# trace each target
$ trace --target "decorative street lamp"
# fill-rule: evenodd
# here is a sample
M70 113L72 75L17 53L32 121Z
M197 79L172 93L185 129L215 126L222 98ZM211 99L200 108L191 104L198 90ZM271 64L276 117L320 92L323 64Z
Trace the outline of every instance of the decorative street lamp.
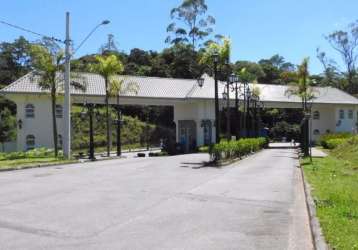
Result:
M212 56L213 61L214 65L214 72L215 90L215 123L216 137L215 142L218 143L220 142L220 125L219 120L220 122L219 111L219 107L218 80L218 68L217 70L219 59L219 55L218 53L214 53Z
M205 82L204 78L198 78L197 81L199 87L202 88L204 84L204 80Z
M239 77L235 74L231 74L229 77L229 80L231 84L235 84L235 86L231 89L235 91L235 129L236 138L237 140L240 136L240 131L239 112L239 81L240 81Z

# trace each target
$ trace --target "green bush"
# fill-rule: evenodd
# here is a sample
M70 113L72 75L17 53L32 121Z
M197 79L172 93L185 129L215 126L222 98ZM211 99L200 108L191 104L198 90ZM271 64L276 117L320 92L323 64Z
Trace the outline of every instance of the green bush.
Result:
M54 157L54 150L45 148L38 148L24 152L20 152L2 153L0 155L0 161L3 160L16 160L21 159L40 158L45 158ZM62 151L59 151L59 157L63 156L63 155Z
M348 138L338 138L334 139L330 139L326 141L325 142L325 148L328 149L334 149L338 147L339 145L344 144L348 141Z
M267 142L266 138L261 137L263 138L252 138L242 139L235 141L228 141L224 140L219 143L220 144L215 144L211 146L209 152L211 156L212 159L217 160L225 160L229 159L240 158L253 152L255 152L263 148L267 143Z
M349 133L345 133L347 132L343 133L332 133L326 134L321 136L319 143L321 144L321 146L327 149L329 149L328 141L334 139L347 139L353 136Z

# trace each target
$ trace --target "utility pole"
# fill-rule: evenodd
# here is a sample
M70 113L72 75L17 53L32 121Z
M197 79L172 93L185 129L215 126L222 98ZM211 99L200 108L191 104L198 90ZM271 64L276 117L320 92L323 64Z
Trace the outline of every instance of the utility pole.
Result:
M71 55L70 48L71 44L70 35L70 13L66 11L66 29L65 52L65 73L64 77L65 81L64 92L64 144L64 156L68 159L72 158L71 157L71 104L70 81L70 61Z

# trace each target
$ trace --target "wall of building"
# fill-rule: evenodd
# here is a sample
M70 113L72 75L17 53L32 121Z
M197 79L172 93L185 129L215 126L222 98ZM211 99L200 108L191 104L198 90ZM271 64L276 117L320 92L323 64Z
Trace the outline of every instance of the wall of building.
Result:
M215 117L215 109L214 102L206 100L200 101L195 101L183 103L179 103L175 104L174 109L174 121L176 124L176 134L177 142L179 139L179 132L178 121L183 120L192 120L196 122L197 145L200 146L204 145L204 129L201 125L203 120L210 120L212 124L212 131L211 138L213 144L215 141L215 129L214 125Z
M328 105L316 104L312 106L312 118L311 123L312 129L311 127L312 139L313 141L317 141L320 137L320 136L329 132L335 132L336 128L335 123L336 125L335 114L335 106L333 105ZM314 114L317 111L319 115L319 119L315 119Z
M336 132L357 132L357 125L358 119L357 115L358 109L352 105L337 105L335 108L336 129ZM349 111L353 112L353 116L349 117ZM343 111L344 117L340 117L340 112Z
M42 147L53 148L53 134L52 113L51 102L49 96L39 95L28 95L20 97L16 97L12 100L14 100L17 106L17 121L22 120L22 127L20 130L18 127L17 140L17 151L27 150L26 139L27 135L33 135L35 138L35 147ZM27 104L32 104L35 108L35 118L26 118L25 113L25 108ZM63 135L63 118L57 118L57 125L58 135ZM62 105L61 104L61 100L58 100L58 104Z
M353 105L347 105L317 104L312 106L312 122L311 124L312 140L315 141L319 140L320 136L327 133L332 132L330 133L339 132L344 132L357 133L358 109ZM319 119L315 119L314 114L317 110L319 113ZM342 109L344 113L344 117L342 120L339 113ZM353 116L351 119L348 114L350 110L353 112Z

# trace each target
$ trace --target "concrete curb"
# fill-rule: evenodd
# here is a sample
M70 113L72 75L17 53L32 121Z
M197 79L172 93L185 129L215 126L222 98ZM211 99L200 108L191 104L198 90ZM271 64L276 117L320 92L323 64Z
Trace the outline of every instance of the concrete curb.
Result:
M324 238L320 225L319 221L316 215L316 209L314 201L311 194L311 188L310 186L306 180L304 175L304 171L302 166L300 166L300 169L302 177L305 195L306 197L306 204L308 212L312 237L314 248L317 250L328 250L330 249L327 244Z
M73 160L75 161L59 163L51 163L45 164L47 163L42 164L38 164L19 167L13 168L6 168L0 169L0 172L5 172L14 171L30 169L36 168L40 168L51 167L61 165L66 165L79 164L83 162Z
M68 165L81 164L90 162L94 162L99 161L97 162L104 161L114 160L124 158L126 157L114 157L113 155L113 157L97 159L95 161L87 160L89 159L83 160L75 160L68 162L57 163L39 164L24 166L17 167L13 168L6 168L0 169L0 172L5 172L23 170L36 168L55 167L53 166Z

